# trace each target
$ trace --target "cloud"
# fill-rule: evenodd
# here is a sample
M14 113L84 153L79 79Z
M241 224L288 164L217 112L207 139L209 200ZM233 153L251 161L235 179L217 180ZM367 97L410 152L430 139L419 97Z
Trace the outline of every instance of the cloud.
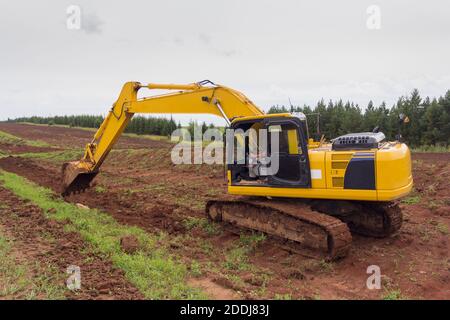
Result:
M181 38L177 36L173 38L173 41L175 45L179 46L183 46L184 44L184 40Z
M206 45L210 45L212 40L211 38L212 37L208 35L203 33L200 33L199 35L199 39L202 43Z
M232 50L225 50L220 52L220 54L221 54L227 57L232 57L237 55L238 53L238 51L236 50L230 49Z
M337 2L329 2L323 10L324 1L291 0L278 3L266 0L231 0L226 2L180 1L175 11L173 1L159 2L141 1L139 10L125 2L108 6L105 0L92 1L80 0L55 5L51 0L28 2L24 11L22 1L3 1L0 12L0 37L5 48L0 54L0 105L10 107L1 109L0 118L36 114L103 113L116 97L123 82L130 80L153 80L163 82L188 82L205 77L238 89L262 107L269 107L273 104L288 104L290 99L294 105L314 104L322 98L352 100L365 107L370 99L377 105L384 100L390 106L402 95L409 94L413 88L418 88L422 96L440 96L450 89L450 65L447 61L450 54L450 20L448 16L450 1L432 1L408 0L407 13L403 1L378 0L382 13L382 30L371 32L366 27L366 7L374 2L351 0L345 6ZM78 3L81 9L81 23L79 31L68 32L66 22L68 16L65 9L67 3ZM24 78L34 85L25 93L11 93ZM203 13L206 2L210 12L220 12L220 15ZM54 98L59 91L62 99Z
M213 41L211 36L207 34L203 33L199 33L198 37L201 43L207 47L213 52L214 52L219 55L226 57L233 57L237 55L238 51L233 49L229 49L217 48L217 46L213 44Z

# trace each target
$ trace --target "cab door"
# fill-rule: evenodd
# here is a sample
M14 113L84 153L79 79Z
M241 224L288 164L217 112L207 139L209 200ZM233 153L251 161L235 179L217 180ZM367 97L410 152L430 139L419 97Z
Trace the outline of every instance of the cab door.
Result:
M308 188L311 187L311 181L309 160L306 139L303 128L304 124L297 118L274 118L265 120L265 127L268 133L268 137L269 155L272 159L272 165L274 157L278 157L278 171L273 173L268 178L269 185L273 186L300 187ZM278 146L272 144L272 137L276 142L278 139Z

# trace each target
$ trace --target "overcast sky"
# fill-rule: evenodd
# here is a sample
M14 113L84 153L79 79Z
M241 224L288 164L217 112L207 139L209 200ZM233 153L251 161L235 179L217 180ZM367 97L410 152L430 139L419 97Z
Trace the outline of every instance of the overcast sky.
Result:
M187 83L208 79L242 91L266 111L272 104L288 104L289 98L295 105L314 104L322 98L352 100L364 106L372 99L377 105L384 101L390 106L399 96L409 94L413 88L418 88L422 96L440 96L450 89L450 2L446 0L370 0L316 1L284 0L240 0L142 1L70 0L10 1L0 0L0 118L36 115L91 114L105 114L117 97L122 85L125 81ZM81 9L81 30L67 29L67 7L77 4ZM198 116L187 116L176 119L187 120L191 118L210 121L212 117ZM367 8L376 4L380 10L380 20L374 20L377 14ZM374 29L373 21L379 21L381 29Z

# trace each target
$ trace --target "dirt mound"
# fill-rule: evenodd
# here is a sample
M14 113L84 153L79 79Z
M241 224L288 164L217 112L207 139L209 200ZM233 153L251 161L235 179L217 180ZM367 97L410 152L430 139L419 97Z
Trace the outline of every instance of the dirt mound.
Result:
M0 159L0 167L5 170L23 176L32 181L40 185L51 189L57 193L61 193L61 178L60 173L51 170L37 165L31 160L26 159L18 157L11 156Z
M427 198L429 200L434 200L438 199L445 202L440 205L450 205L450 194L448 190L450 189L450 153L436 153L424 154L418 153L420 154L413 154L413 169L414 187L421 197Z
M123 251L129 254L132 254L136 252L139 248L140 247L138 239L134 236L130 235L131 236L125 236L120 239L120 244Z
M110 191L103 193L98 193L92 188L86 192L78 194L72 194L64 197L65 200L74 204L81 203L89 207L103 210L111 214L118 222L130 225L139 226L148 231L163 230L172 234L182 232L186 229L183 224L183 218L174 214L174 210L176 206L168 206L157 203L150 193L137 193L125 196L114 191ZM58 194L61 192L61 173L50 169L42 167L31 160L18 157L9 157L0 159L0 168L27 178L37 184L51 189Z
M16 144L0 143L0 150L4 151L10 154L34 153L48 152L57 151L61 149L46 147L40 147Z
M169 207L156 203L150 194L132 194L125 197L121 194L114 191L103 193L97 193L91 189L81 194L72 194L64 197L65 200L74 203L82 203L92 208L97 208L105 211L112 215L118 222L130 225L138 226L148 231L163 230L171 234L179 233L184 231L184 227L182 223L182 219L174 214L174 207Z

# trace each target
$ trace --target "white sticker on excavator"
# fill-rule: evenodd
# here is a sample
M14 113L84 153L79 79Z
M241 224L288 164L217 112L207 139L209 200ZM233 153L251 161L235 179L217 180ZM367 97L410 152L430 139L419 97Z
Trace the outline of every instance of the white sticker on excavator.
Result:
M311 171L311 179L322 179L322 170L320 169L313 169L309 170Z

